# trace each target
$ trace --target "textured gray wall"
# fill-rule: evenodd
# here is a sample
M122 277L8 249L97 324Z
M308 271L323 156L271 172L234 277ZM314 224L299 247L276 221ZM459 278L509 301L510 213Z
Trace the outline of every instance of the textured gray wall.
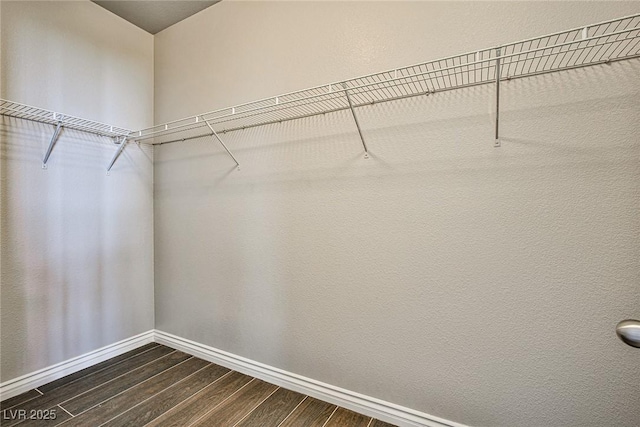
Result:
M50 157L48 171L41 170L42 159L54 127L4 117L0 123L1 171L1 380L6 381L129 337L153 328L153 230L152 151L133 144L127 147L113 169L111 176L106 176L106 168L116 148L109 140L74 131L64 130ZM4 2L0 2L2 46L2 86L1 97L129 128L138 128L151 124L153 119L153 37L90 2Z
M490 85L358 110L372 158L365 161L352 119L346 112L223 135L243 166L240 172L214 140L206 139L157 147L155 161L155 240L156 328L302 375L473 426L636 426L640 417L640 353L618 341L613 330L620 319L640 316L640 138L640 60L505 83L502 94L502 149L492 149L494 90ZM306 87L640 12L639 3L482 3L274 3L225 1L156 35L155 118L160 122Z

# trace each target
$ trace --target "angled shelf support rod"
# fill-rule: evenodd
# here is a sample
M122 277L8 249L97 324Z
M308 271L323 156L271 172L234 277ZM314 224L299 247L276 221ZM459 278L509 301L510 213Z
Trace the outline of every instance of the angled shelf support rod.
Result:
M501 50L499 47L496 51L496 106L495 129L495 134L494 147L500 147L501 143L499 139L499 117L500 109L499 111L500 93L501 64L500 59Z
M46 152L44 156L42 167L43 169L47 169L47 162L51 154L53 148L57 140L59 135L62 128L62 118L58 116L58 121L54 133L51 138L49 145Z
M240 166L239 163L235 157L230 151L215 131L209 122L201 116L201 118L206 124L210 130L211 131L211 135L215 137L226 151L236 164L238 170L240 170Z
M351 112L357 128L359 136L363 146L365 153L364 157L365 159L369 158L368 153L368 149L365 141L356 115L350 95L346 87L346 83L343 83L344 90L349 106Z
M120 144L120 146L114 155L107 169L107 174L109 174L112 167L124 149L126 145L127 141L127 136L124 136Z

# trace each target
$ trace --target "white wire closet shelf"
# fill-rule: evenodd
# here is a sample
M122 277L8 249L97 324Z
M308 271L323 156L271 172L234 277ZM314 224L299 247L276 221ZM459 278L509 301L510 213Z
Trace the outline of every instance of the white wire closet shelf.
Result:
M350 109L362 138L362 134L354 109L362 106L444 91L491 83L496 85L496 112L499 113L499 88L500 81L640 57L640 14L629 16L543 36L373 74L285 94L193 116L134 132L131 139L154 144L163 144L214 135L222 143L217 134ZM499 146L498 133L498 114L496 114L496 146ZM366 143L362 139L365 155L367 151Z
M239 167L239 163L218 134L248 128L346 110L351 111L366 157L368 150L356 113L358 107L485 84L494 84L496 91L495 137L494 146L499 146L500 83L505 80L526 77L640 57L640 13L591 25L408 66L332 83L204 113L133 132L125 129L7 100L0 100L0 115L46 123L56 126L42 163L44 169L61 129L66 128L112 137L119 146L107 169L109 171L129 140L154 145L210 136L215 137Z
M0 99L0 115L49 124L56 126L60 122L62 127L86 132L109 137L124 137L130 134L131 130L126 129L61 113L6 100Z
M47 163L62 129L66 128L112 138L120 145L106 171L109 172L118 157L126 145L127 138L131 131L126 129L61 113L37 107L27 105L7 100L0 99L0 115L10 117L53 125L55 129L43 158L42 168L47 170Z

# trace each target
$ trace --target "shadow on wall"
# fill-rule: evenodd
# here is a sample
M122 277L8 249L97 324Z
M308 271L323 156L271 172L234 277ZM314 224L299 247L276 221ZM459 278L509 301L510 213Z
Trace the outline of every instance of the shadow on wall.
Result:
M372 157L366 160L350 113L344 112L228 133L224 140L242 164L239 172L221 147L208 138L157 147L155 162L156 293L158 328L295 373L451 419L480 419L482 425L497 425L498 415L524 408L518 390L531 391L535 403L525 415L531 425L572 424L571 416L593 413L598 404L587 391L607 386L607 392L623 400L630 389L623 375L637 376L636 368L622 364L613 327L637 300L637 247L640 144L638 122L629 120L638 110L637 61L509 81L502 86L501 148L493 148L494 89L489 85L361 108L357 112ZM578 409L566 415L566 398ZM539 407L549 408L549 415L533 411ZM633 420L633 408L620 419Z
M42 170L42 159L54 129L50 126L24 120L2 117L2 294L2 381L10 379L76 356L152 328L151 223L151 148L130 144L116 164L110 177L106 177L106 167L115 149L110 139L75 131L63 130L53 150L46 170ZM131 223L137 217L144 225Z
M492 151L495 111L495 91L492 84L362 107L356 110L372 157L370 162L362 160L363 150L350 112L346 111L227 133L222 137L241 162L242 170L234 174L232 161L212 137L159 146L155 166L167 169L173 178L169 190L159 181L155 191L175 191L178 197L190 191L206 191L224 183L231 188L240 185L266 185L283 181L335 180L422 173L426 170L456 174L463 170L485 170L497 167L517 169L527 165L540 167L565 162L572 164L583 161L607 161L607 153L618 140L601 135L609 141L601 144L585 144L587 134L593 131L577 124L572 131L577 138L559 140L554 126L538 126L539 121L572 116L578 112L596 115L604 130L610 119L606 111L615 111L618 106L632 104L637 94L625 92L610 95L596 94L585 99L583 88L596 84L602 86L612 80L633 86L630 76L639 71L640 60L617 63L504 82L502 97L501 139L512 146ZM519 145L516 155L512 155L513 144ZM535 134L537 139L521 137L528 134ZM521 155L520 148L535 156ZM204 182L201 177L207 174L211 177ZM625 143L617 148L630 149Z

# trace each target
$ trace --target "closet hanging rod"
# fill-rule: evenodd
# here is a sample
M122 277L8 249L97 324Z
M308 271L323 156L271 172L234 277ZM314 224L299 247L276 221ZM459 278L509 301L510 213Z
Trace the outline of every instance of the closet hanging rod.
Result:
M217 110L177 120L134 132L132 139L138 141L152 139L152 145L182 141L208 135L205 129L205 121L219 132L227 132L345 110L388 101L485 84L494 84L498 86L500 81L595 65L640 57L640 13L629 16L511 43L427 62L367 75L344 81L327 84ZM182 134L201 128L205 131L198 134ZM174 134L175 139L166 139Z

